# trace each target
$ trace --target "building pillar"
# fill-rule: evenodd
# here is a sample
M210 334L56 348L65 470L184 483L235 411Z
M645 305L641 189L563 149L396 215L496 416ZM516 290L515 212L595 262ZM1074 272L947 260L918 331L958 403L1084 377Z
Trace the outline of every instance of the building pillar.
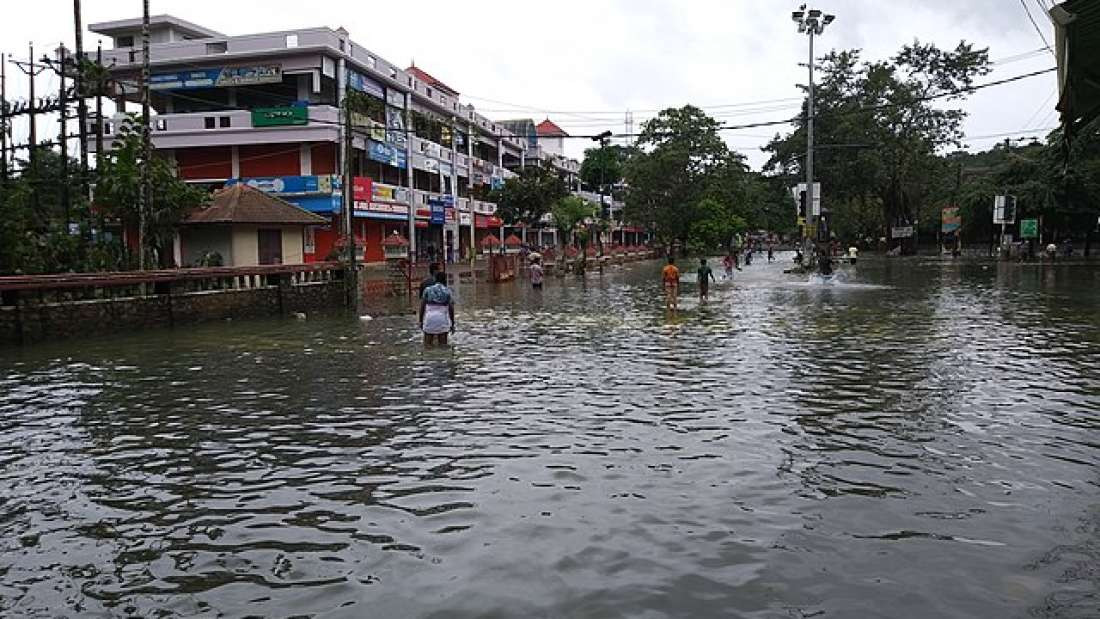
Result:
M311 159L312 147L312 143L302 143L299 148L300 168L300 175L304 176L308 176L312 175L312 164Z
M409 245L410 256L415 260L417 252L415 220L416 214L416 201L413 186L412 136L410 130L411 124L411 93L404 93L404 112L406 163L406 184L409 203L408 223Z
M231 176L234 178L240 178L240 164L239 147L235 145L231 147Z

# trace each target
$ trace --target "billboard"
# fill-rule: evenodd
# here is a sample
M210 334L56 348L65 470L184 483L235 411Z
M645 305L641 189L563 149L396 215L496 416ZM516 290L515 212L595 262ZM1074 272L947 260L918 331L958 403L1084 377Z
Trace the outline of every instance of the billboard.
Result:
M950 206L942 208L941 215L941 230L943 234L951 234L957 232L961 227L961 217L959 213L959 207L955 206Z
M1013 224L1016 220L1017 201L1016 196L1010 195L997 195L994 200L993 221L994 224Z
M308 125L308 108L304 106L289 106L284 107L254 108L251 112L252 127L288 126Z
M1020 234L1021 238L1038 238L1039 234L1039 226L1038 219L1024 219L1020 221Z
M149 86L151 90L182 90L275 83L282 82L282 65L256 65L250 66L212 68L152 74L150 78Z

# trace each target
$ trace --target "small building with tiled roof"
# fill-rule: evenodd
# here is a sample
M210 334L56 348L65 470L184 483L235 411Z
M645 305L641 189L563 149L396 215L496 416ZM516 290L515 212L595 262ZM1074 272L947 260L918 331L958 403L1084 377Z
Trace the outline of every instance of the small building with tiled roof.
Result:
M325 225L330 223L324 218L246 184L236 184L216 191L212 196L209 204L188 214L180 224L177 242L177 254L179 263L184 266L211 265L218 262L225 266L251 266L261 264L303 264L312 226Z
M458 97L460 93L442 82L430 74L412 64L406 71L425 84L438 90L443 93L453 97Z
M564 156L564 139L570 135L548 118L536 125L536 130L538 138L538 144L546 151L560 156Z

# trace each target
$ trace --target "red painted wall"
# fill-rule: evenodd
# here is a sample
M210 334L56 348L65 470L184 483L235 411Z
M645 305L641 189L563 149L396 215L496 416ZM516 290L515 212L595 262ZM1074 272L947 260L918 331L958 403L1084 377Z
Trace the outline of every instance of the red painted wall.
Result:
M243 145L238 148L239 158L240 177L295 176L300 174L300 150L297 144L284 144Z
M315 253L306 255L305 257L307 262L315 262L324 261L328 256L332 250L339 233L338 222L334 216L330 221L330 225L326 228L317 226L314 230L315 240Z
M230 147L195 147L197 148L176 149L175 155L180 177L185 180L204 179L224 179L232 176L232 152Z
M311 146L311 159L312 175L336 174L336 145L333 143L318 143Z

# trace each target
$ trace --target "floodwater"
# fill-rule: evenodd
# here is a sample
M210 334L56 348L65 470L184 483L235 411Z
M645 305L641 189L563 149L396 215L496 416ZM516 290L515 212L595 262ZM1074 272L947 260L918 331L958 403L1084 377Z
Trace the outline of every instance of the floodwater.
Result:
M422 351L412 317L389 307L370 307L374 321L342 316L232 323L0 350L0 616L632 617L1097 617L1100 605L1100 269L872 259L823 284L782 274L787 263L755 264L712 288L708 305L695 301L693 275L685 277L683 311L665 315L654 261L548 283L540 294L524 284L462 286L453 351Z

